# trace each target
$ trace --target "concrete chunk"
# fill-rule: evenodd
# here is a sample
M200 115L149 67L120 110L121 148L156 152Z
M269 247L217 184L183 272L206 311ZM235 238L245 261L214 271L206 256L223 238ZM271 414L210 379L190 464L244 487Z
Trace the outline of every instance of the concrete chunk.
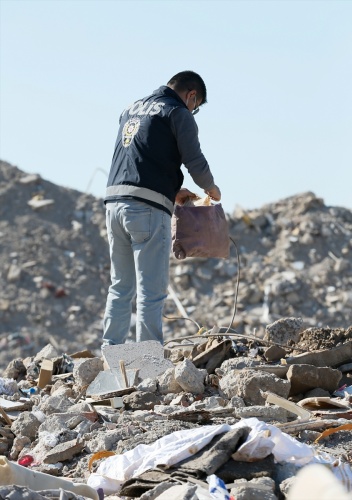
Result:
M275 482L273 479L264 477L262 478L255 478L248 482L244 479L236 480L234 486L231 490L231 495L232 493L237 500L255 500L259 498L262 500L277 500L278 498L275 494Z
M29 439L34 440L37 434L39 427L41 423L32 412L22 412L12 425L11 430L15 436L27 436Z
M17 281L20 279L21 273L21 267L15 264L11 264L8 270L7 278L8 282L12 282Z
M73 439L75 440L68 441L57 445L48 452L47 451L46 455L43 460L43 463L50 464L54 464L60 462L71 460L74 456L81 452L85 446L84 442L77 439Z
M112 369L119 368L120 359L124 361L126 369L139 369L138 377L142 380L146 378L154 378L163 373L169 368L174 366L170 360L164 358L164 350L162 345L157 341L142 341L144 342L131 343L108 346L103 346L102 351L105 367Z
M312 389L317 388L325 389L331 393L338 388L338 385L342 377L341 371L327 367L318 367L304 364L300 365L295 364L290 366L287 374L287 378L291 384L290 396L306 392Z
M73 371L73 375L76 383L79 387L83 387L91 383L103 369L103 363L102 359L96 357L94 358L83 358L75 363Z
M56 391L57 393L42 400L38 406L39 410L43 411L43 413L65 413L74 404L69 398L64 396L58 391Z
M265 391L272 392L282 397L287 398L290 390L290 382L279 378L272 374L253 370L254 369L245 369L241 370L233 370L222 378L219 383L220 390L230 399L234 396L242 397L247 405L263 405L265 402L265 398L263 398L260 391Z
M149 410L153 409L156 404L160 404L160 398L154 394L140 391L137 391L129 395L124 396L123 399L124 406L126 410Z
M313 365L319 367L330 366L332 367L341 365L350 361L352 357L352 342L350 341L338 346L328 349L318 351L313 351L306 353L301 354L296 356L287 358L286 363L290 365L293 364L306 364Z
M39 362L43 360L44 359L52 359L59 356L59 354L56 348L49 343L45 346L36 354L34 358L34 362Z
M184 391L189 392L195 394L201 394L205 391L204 380L207 374L207 370L203 369L197 369L191 361L186 359L177 365L175 369L175 379L177 383L181 386Z
M265 359L269 362L273 361L277 361L281 359L281 358L285 358L286 354L286 350L280 346L272 345L266 349L264 353L264 355Z
M277 343L286 345L290 341L296 343L299 341L300 335L299 335L302 330L303 320L300 318L289 317L280 319L266 326L265 340L269 340Z
M157 382L158 380L159 391L161 394L178 393L183 391L182 387L179 385L175 379L175 369L174 367L166 370L163 374L158 377Z
M221 364L220 368L214 371L220 375L224 375L230 372L235 369L238 370L247 368L251 368L258 365L259 363L258 361L247 357L241 357L237 358L231 358L227 360L226 360Z

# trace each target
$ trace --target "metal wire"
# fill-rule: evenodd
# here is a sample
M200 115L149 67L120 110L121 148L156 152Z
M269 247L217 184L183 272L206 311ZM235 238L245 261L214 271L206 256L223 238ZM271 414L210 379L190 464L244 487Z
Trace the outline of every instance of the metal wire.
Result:
M226 335L230 330L237 312L238 291L239 287L240 277L240 261L238 248L234 240L230 236L229 238L234 245L236 251L237 265L237 269L238 269L236 282L235 293L235 298L234 303L233 314L229 325L224 333ZM177 320L181 319L190 321L195 324L200 331L201 327L197 322L190 318L182 316L178 317L169 317L163 314L163 317L170 320ZM218 327L219 329L227 327ZM202 336L206 336L203 333ZM184 339L189 337L183 337ZM208 330L209 332L212 330Z

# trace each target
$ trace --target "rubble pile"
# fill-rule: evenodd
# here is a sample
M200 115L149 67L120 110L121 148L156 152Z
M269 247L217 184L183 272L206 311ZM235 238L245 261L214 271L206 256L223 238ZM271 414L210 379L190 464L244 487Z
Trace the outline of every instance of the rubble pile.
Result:
M187 317L193 321L164 319L165 339L196 334L200 327L230 326L240 333L263 336L266 325L282 317L302 317L306 326L344 328L352 324L352 267L351 263L352 241L352 211L341 207L328 207L312 193L305 193L250 211L238 207L228 218L230 235L239 250L240 268L239 294L236 298L236 281L239 275L235 245L231 244L231 256L229 260L192 258L181 260L170 257L170 295L165 306L165 316L171 318ZM8 163L0 162L0 335L0 366L4 366L15 357L34 354L49 341L63 352L73 352L83 345L98 353L102 331L102 320L109 281L109 261L103 202L95 197L55 185L34 174L26 174ZM231 321L237 297L236 316Z
M101 334L101 317L110 280L109 273L109 261L105 227L105 216L102 201L74 190L63 188L41 179L38 175L27 174L2 161L0 167L0 341L0 367L17 356L35 353L48 342L53 342L62 352L78 350L84 345L93 349L99 347Z
M300 318L284 318L266 327L266 339L251 340L242 335L200 335L194 340L170 341L165 349L156 341L103 347L100 357L87 350L69 356L58 352L50 343L34 356L12 361L3 372L0 381L0 467L11 468L12 483L31 490L30 472L37 474L37 483L31 489L42 493L33 500L48 499L38 479L43 479L48 488L61 488L71 492L69 498L97 498L101 488L107 498L161 498L167 490L170 498L227 498L197 495L208 491L208 481L215 481L238 499L264 498L261 492L270 500L287 498L301 468L307 464L318 463L334 472L337 484L352 490L352 444L350 436L352 413L352 340L352 328L344 332L342 343L333 348L313 350L309 344L309 338ZM292 334L290 346L278 348L272 339L292 330L292 325L302 325L296 343ZM6 480L0 478L0 499L10 490Z
M57 186L1 161L0 166L0 349L0 498L43 500L48 498L73 499L109 497L113 498L182 499L232 498L247 500L254 498L299 500L293 491L302 491L300 471L321 466L332 474L320 482L332 480L341 500L352 487L352 443L350 437L352 413L352 300L351 291L352 211L326 205L312 193L305 193L248 212L238 207L228 218L231 238L235 241L229 260L170 258L171 274L170 296L165 305L165 347L152 341L100 347L101 323L109 280L109 261L102 199ZM235 249L239 250L240 270Z

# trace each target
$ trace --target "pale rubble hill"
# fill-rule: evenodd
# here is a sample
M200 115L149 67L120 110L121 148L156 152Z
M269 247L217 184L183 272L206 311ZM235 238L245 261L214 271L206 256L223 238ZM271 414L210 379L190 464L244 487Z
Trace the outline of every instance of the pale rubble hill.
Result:
M227 214L230 232L240 252L240 280L236 315L232 324L238 271L235 247L231 245L231 256L229 260L205 259L186 259L180 262L171 256L171 286L189 318L206 328L232 325L239 333L262 336L267 324L283 317L302 317L306 326L325 328L328 336L330 328L347 329L352 323L352 211L346 208L326 206L322 200L308 191L253 210L235 209L234 214ZM74 190L55 185L34 174L28 174L5 162L0 162L0 365L3 369L11 359L33 355L50 341L62 352L71 353L87 347L98 355L102 331L101 325L109 281L109 261L103 200ZM183 319L165 321L165 339L197 334L198 326ZM180 310L170 296L165 307L165 316L180 317Z
M77 191L61 187L44 180L39 176L28 175L8 163L0 162L0 319L1 348L0 361L15 354L28 355L36 352L53 337L63 351L98 346L96 321L100 319L109 281L108 249L104 228L105 223L103 201ZM34 209L27 203L31 200L53 200L52 204Z

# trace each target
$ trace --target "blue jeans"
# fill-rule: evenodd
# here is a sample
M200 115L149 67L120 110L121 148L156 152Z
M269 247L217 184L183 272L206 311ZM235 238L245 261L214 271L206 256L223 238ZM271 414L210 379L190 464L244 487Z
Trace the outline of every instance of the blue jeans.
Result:
M171 216L163 211L147 204L133 199L106 203L106 222L110 249L111 269L111 283L108 293L104 318L104 324L103 345L124 344L130 328L133 298L137 297L136 304L137 311L136 326L136 341L156 340L163 343L162 316L163 305L166 298L169 279L169 262L171 246Z

